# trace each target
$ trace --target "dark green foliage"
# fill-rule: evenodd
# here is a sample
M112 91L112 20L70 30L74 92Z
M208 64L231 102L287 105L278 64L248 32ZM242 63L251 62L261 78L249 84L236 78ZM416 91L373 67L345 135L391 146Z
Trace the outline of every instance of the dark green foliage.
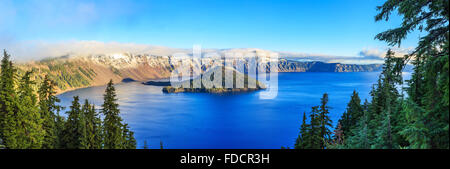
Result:
M405 125L408 127L400 131L400 134L411 143L410 148L449 148L449 134L448 127L449 123L448 90L448 40L443 46L442 50L432 49L428 50L421 55L422 56L413 62L416 66L415 70L410 81L408 81L409 86L407 90L409 97L405 102L403 113L406 119Z
M129 132L128 126L123 124L122 123L122 119L119 115L120 111L118 107L115 91L112 80L108 84L104 96L104 102L102 106L102 113L104 116L103 126L104 144L104 149L124 149L135 148L136 145L133 132Z
M0 136L1 144L7 148L16 149L22 149L41 148L43 141L43 136L44 132L42 128L42 120L40 116L37 104L37 97L33 88L34 82L30 79L32 72L25 72L17 84L17 72L10 60L10 55L4 50L2 62L1 63L0 86Z
M106 149L117 149L122 148L122 119L119 115L120 111L119 112L115 91L115 89L111 80L108 84L104 95L104 102L102 106L102 112L104 116L103 127L104 125L104 130L103 132L105 137L104 141L104 145Z
M325 93L321 99L321 105L312 107L310 114L310 122L308 125L306 122L306 113L303 114L302 124L300 128L300 132L298 137L294 146L297 149L325 149L331 140L331 134L332 134L330 130L331 126L331 121L329 117L329 107L327 106L328 100L328 95Z
M55 148L60 149L65 148L64 135L65 130L64 128L66 120L64 117L60 116L60 115L58 111L55 117L56 117L55 125L56 131L56 139Z
M314 106L311 111L310 114L310 120L309 131L308 135L309 139L307 140L309 145L308 148L313 149L320 149L321 147L321 141L324 139L320 137L320 122L318 117L319 115L319 106Z
M416 69L412 78L409 82L410 86L407 89L409 97L405 98L398 91L396 87L402 84L401 71L398 67L402 58L394 58L393 52L389 50L386 55L385 65L377 83L371 92L372 102L365 102L361 109L364 114L358 118L356 124L350 123L352 117L349 113L345 113L341 118L340 122L350 125L348 133L344 131L346 140L340 147L355 148L372 148L381 149L404 148L448 148L448 103L443 103L447 96L443 95L448 84L442 86L438 86L436 80L417 79L420 67ZM348 107L356 98L353 95ZM433 81L429 87L426 85L429 81ZM422 77L426 76L429 71L425 71ZM437 91L438 87L444 89L443 91ZM427 96L427 93L431 93L432 97ZM420 87L420 90L415 89ZM442 77L446 78L446 75Z
M35 83L30 80L30 76L32 72L26 72L20 81L18 89L17 111L16 118L15 116L17 126L16 130L18 135L17 140L19 144L14 148L20 148L27 149L34 148L32 149L41 148L45 132L42 128L42 120L38 109L37 102L37 97L32 87L32 85Z
M111 133L117 134L108 140L108 148L104 142L104 127L99 114L95 111L95 106L90 104L87 99L82 107L80 104L78 96L75 96L69 111L67 111L67 120L58 114L63 108L56 104L61 101L55 96L55 90L56 84L52 80L52 76L48 74L42 79L39 79L40 83L39 90L35 92L36 82L31 79L40 77L33 75L33 71L17 71L10 60L10 56L4 51L1 63L0 82L0 148L17 149L60 149L64 148L73 149L90 149L117 148L136 149L136 141L134 137L134 132L130 130L127 124L123 125L119 116L118 104L116 102L116 96L111 82L105 95L105 104L102 112L106 114L109 121L107 126L109 131L116 131ZM74 66L70 65L64 64L61 66L50 67L61 71L65 71L67 66ZM92 70L85 70L80 68L79 70L93 76L95 75ZM20 79L16 78L20 75Z
M319 125L320 130L319 135L321 139L320 144L321 148L324 149L326 148L326 144L331 140L332 131L331 133L330 128L332 128L332 122L330 118L329 117L329 111L330 107L327 106L328 100L328 95L326 92L321 99L321 103L319 111L320 112L318 118L318 119L320 123L320 127Z
M347 141L340 144L341 147L356 148L375 148L379 149L388 148L411 148L416 149L428 148L449 149L449 79L448 73L449 47L449 0L407 0L403 1L389 0L377 9L381 11L376 17L376 21L389 19L390 14L396 9L403 18L403 22L399 28L391 29L376 35L377 39L385 41L390 45L400 45L402 40L406 38L407 34L416 29L425 30L428 34L420 39L419 44L413 52L400 58L395 58L392 50L387 52L383 71L371 93L372 99L370 103L366 102L363 107L364 116L355 119L358 121L356 125L347 123L351 126ZM411 79L407 81L406 98L403 92L398 92L397 87L403 85L402 70L410 59L414 67ZM345 112L340 122L346 122L350 117Z
M248 74L241 73L235 70L230 68L226 68L223 66L217 66L208 71L204 72L200 78L200 76L193 79L180 82L179 87L166 86L161 90L165 93L181 93L185 92L202 93L218 93L216 94L227 93L250 92L267 88L264 84L248 75ZM214 72L222 72L222 81L215 81L206 83L204 82L201 83L199 88L194 87L193 84L197 81L202 81L202 78L208 78L213 79L214 75ZM236 84L243 84L243 88L225 88L225 77L226 79L225 72L227 71L231 71L233 75L233 85L231 86L236 86ZM254 87L249 86L249 84L255 84ZM209 85L211 87L205 87Z
M357 92L355 91L354 90L350 100L350 101L347 106L346 112L344 112L340 120L339 119L339 123L343 132L344 137L347 136L351 136L350 133L351 130L356 126L357 122L357 120L361 117L363 113L363 109L360 102L362 102L361 101Z
M66 123L65 122L63 141L64 141L64 148L73 149L84 149L88 148L87 146L86 125L86 119L83 112L82 112L80 103L79 102L79 98L78 96L74 96L74 101L73 99L72 104L70 107L70 111L66 112L68 116Z
M403 16L403 21L400 27L388 30L379 34L374 38L387 42L390 46L398 45L400 46L402 40L406 38L407 34L417 29L421 31L424 30L428 32L428 34L420 39L418 46L413 53L416 53L426 49L441 45L448 41L449 31L448 23L449 23L449 0L406 0L402 1L396 0L388 0L381 6L376 7L381 12L375 16L375 20L378 21L384 20L388 21L392 12L397 9L399 15Z
M296 140L295 146L294 144L295 149L303 149L308 147L307 143L308 143L309 138L308 136L309 130L309 126L306 122L307 116L306 118L306 113L303 113L302 123L300 128L300 132L298 138Z
M103 148L103 142L102 123L99 113L97 113L95 109L95 105L92 105L89 117L92 120L88 123L91 123L93 127L89 136L90 136L91 143L92 143L90 148L93 149L99 149ZM130 132L132 132L131 130ZM95 136L92 136L93 135Z
M10 56L5 50L3 53L3 58L1 62L0 87L0 127L1 131L0 133L0 137L2 141L2 144L8 148L17 148L20 146L17 140L18 135L17 130L17 121L16 117L17 111L17 97L15 87L15 71L10 60Z
M128 125L129 124L124 124L123 129L123 148L126 149L136 149L136 141L134 137L134 132L130 131Z
M334 131L333 142L330 142L332 143L327 146L329 146L342 145L344 142L344 136L342 126L339 121L336 128Z
M87 99L86 99L82 109L86 122L85 121L86 127L86 148L89 149L98 149L102 148L102 135L101 120L98 113L95 110L95 105L91 105Z
M373 88L371 92L372 102L370 103L366 100L363 106L360 103L360 99L356 91L354 91L346 111L341 118L340 121L341 122L345 140L342 147L353 148L361 148L365 149L369 148L386 149L399 148L403 142L403 138L396 134L401 127L402 120L401 115L401 97L396 87L397 86L402 83L401 69L397 69L396 65L401 61L401 58L394 58L394 53L390 50L387 51L385 63L377 84Z
M46 75L38 91L39 95L39 109L41 117L43 120L43 130L45 131L44 136L43 148L49 149L58 148L58 134L57 136L58 129L56 124L57 120L54 112L59 112L62 107L55 104L61 101L55 96L56 93L54 89L55 85Z
M368 106L368 102L367 99L362 107L363 108L363 112L362 116L358 119L356 124L352 127L352 129L349 133L349 134L353 134L348 136L348 143L349 143L348 147L352 148L361 149L366 149L370 148L371 143L369 139L369 127ZM343 142L339 143L342 144Z

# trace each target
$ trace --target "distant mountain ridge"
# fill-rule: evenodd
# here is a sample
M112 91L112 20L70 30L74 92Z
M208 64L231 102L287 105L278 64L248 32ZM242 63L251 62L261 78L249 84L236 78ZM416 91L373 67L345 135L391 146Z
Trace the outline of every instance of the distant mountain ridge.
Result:
M33 69L35 81L40 82L46 74L57 84L57 89L58 93L85 87L105 85L111 78L116 83L120 82L124 79L130 79L143 82L148 80L157 79L169 78L172 72L176 67L172 56L136 55L126 53L122 54L100 55L91 56L64 57L34 61L27 63L18 64L19 74ZM383 66L380 64L361 65L353 64L327 63L317 61L315 62L304 62L280 59L278 63L279 72L363 72L380 71ZM202 67L198 61L187 60L193 66Z
M279 72L366 72L381 71L382 67L382 64L370 64L366 65L350 64L332 63L318 62L320 61L304 62L296 61L281 59L279 62L278 66Z

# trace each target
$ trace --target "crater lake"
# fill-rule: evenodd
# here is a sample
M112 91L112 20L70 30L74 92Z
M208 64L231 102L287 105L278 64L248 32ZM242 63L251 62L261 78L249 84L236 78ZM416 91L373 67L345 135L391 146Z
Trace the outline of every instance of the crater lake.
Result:
M376 82L380 72L353 72L349 73L315 72L307 72L303 73L278 73L278 94L276 98L267 100L260 99L259 92L220 95L204 93L187 93L163 94L161 86L144 85L139 82L120 83L115 85L122 117L125 123L128 123L135 135L139 148L143 147L144 141L147 141L149 148L160 149L160 141L165 148L174 149L278 149L283 146L292 148L298 135L303 112L309 113L312 106L320 105L320 99L325 92L329 94L330 115L334 127L345 110L353 90L357 91L362 101L369 99L369 94L372 87ZM100 86L80 89L63 93L57 96L62 100L60 104L66 108L63 112L67 111L74 96L78 95L82 99L88 99L95 104L97 109L101 109L105 86ZM404 73L405 78L410 77L409 73Z

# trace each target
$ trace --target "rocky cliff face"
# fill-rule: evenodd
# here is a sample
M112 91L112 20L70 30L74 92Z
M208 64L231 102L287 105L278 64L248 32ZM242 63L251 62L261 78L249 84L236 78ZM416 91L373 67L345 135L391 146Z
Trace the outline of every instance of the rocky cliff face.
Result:
M35 73L35 78L38 83L42 80L45 75L49 75L52 80L56 82L59 93L74 89L92 86L105 85L111 78L116 83L120 82L124 79L132 79L138 81L145 81L153 79L169 78L172 72L178 65L171 56L139 55L125 53L123 54L100 55L90 56L81 56L61 58L50 59L18 65L20 73L32 69ZM360 72L379 71L382 65L361 65L333 63L315 62L302 62L280 59L278 64L279 72ZM189 65L205 70L208 66L201 66L199 60L193 60L185 59Z
M364 72L381 71L383 65L379 64L360 65L354 64L345 64L335 63L313 62L302 62L286 60L282 59L284 60L280 60L278 66L279 72Z

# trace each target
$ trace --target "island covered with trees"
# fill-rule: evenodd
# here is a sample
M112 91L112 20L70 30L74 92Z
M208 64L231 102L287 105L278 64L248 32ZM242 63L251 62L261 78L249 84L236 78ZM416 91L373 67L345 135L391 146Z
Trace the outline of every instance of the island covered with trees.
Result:
M265 89L266 87L264 84L252 77L247 74L241 73L234 69L223 66L217 66L206 72L192 79L185 81L175 83L179 87L166 86L161 90L165 93L181 93L185 92L196 93L214 93L218 94L227 93L233 93L250 92ZM230 78L228 80L233 79L233 84L231 88L227 88L225 84L226 83L226 78ZM225 74L226 70L232 71L232 77L227 77ZM194 83L199 83L199 88L194 87ZM220 80L214 80L214 77L220 77ZM217 72L223 74L219 76L215 75ZM208 80L202 80L202 78L206 78Z

